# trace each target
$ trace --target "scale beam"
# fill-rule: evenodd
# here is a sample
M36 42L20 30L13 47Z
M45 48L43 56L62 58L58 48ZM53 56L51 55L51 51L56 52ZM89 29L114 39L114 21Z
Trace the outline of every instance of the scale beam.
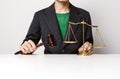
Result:
M82 27L83 32L82 30L83 41L83 45L85 43L85 39L84 30L85 25L92 28L96 28L96 34L97 32L99 36L101 41L102 41L103 45L101 46L97 45L93 45L93 48L105 48L106 46L102 38L98 29L98 26L94 25L91 25L84 21L84 20L81 22L76 22L76 23L69 21L69 24L66 36L64 42L64 43L71 44L78 43L79 42L76 37L73 30L71 25L82 25L83 29ZM70 36L72 33L73 37L74 40L70 40ZM95 37L94 37L95 39L97 38Z

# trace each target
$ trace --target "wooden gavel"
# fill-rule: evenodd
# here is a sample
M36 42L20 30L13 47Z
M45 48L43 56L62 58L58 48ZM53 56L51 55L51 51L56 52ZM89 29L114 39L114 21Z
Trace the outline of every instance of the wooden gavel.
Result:
M53 35L52 34L48 34L47 39L47 41L42 43L40 43L37 45L36 46L37 48L43 45L47 45L53 48L54 47L56 46L55 40ZM16 52L15 55L21 54L26 55L31 55L33 52L25 54L20 50Z

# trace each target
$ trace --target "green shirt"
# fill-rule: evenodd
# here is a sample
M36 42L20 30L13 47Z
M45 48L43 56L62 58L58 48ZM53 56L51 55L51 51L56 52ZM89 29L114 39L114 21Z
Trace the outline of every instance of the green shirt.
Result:
M68 25L69 17L69 13L56 13L57 18L59 26L60 31L62 36L63 41L64 40L67 29Z

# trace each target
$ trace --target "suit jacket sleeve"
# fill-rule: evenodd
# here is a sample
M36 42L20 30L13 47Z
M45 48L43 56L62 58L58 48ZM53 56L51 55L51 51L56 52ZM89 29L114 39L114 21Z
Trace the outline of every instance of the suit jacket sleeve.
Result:
M86 29L86 37L85 41L87 41L93 44L93 40L92 29L91 27L87 26ZM85 16L88 16L86 18L86 22L89 24L91 24L91 18L89 13Z
M23 42L25 41L32 40L36 45L38 43L41 37L41 32L40 27L38 14L36 13L35 12L34 17L32 21L27 34Z

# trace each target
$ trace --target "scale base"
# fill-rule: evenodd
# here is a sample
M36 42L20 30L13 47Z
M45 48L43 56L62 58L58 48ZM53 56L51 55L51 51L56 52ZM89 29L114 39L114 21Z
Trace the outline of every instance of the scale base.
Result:
M89 56L93 54L91 53L89 53L85 51L82 52L77 54L83 56Z

